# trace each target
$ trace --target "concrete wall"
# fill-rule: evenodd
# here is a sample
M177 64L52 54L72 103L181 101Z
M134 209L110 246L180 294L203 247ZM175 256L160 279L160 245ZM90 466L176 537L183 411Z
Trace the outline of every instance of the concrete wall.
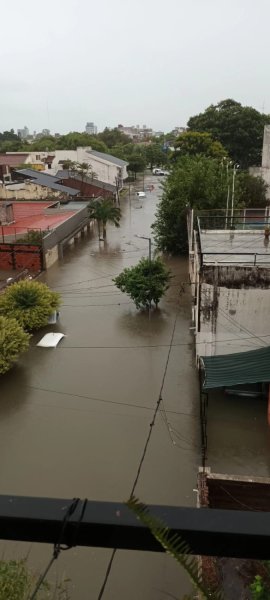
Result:
M45 253L45 268L47 269L57 262L57 261L59 257L58 248L58 244L52 248L47 250Z
M89 223L88 215L88 211L87 206L70 217L64 222L60 224L51 232L43 238L43 246L46 251L55 247L59 243L70 235L83 225Z
M36 183L25 182L18 186L16 185L4 188L0 185L0 199L9 200L34 200L42 200L63 197L63 192L61 192L35 184Z
M75 150L57 150L52 153L55 157L52 163L52 167L50 170L46 169L46 173L56 174L58 170L63 168L60 161L69 160L82 163L85 162L89 164L96 175L96 178L100 181L114 185L115 185L115 178L119 176L119 167L116 165L94 156L89 153L89 148L82 148L80 147ZM122 168L122 177L124 180L127 176L127 171L126 167Z
M226 288L205 283L201 283L200 290L200 330L196 336L196 343L197 355L210 355L227 354L251 350L270 345L269 298L269 289L262 288L244 289Z

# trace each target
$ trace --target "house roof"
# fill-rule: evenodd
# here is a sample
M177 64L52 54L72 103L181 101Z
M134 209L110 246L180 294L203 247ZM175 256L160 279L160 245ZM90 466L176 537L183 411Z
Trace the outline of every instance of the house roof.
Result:
M119 166L123 167L128 165L129 164L128 162L109 154L104 153L93 150L87 150L88 153L96 157Z
M28 156L28 153L22 153L14 155L8 154L1 154L0 152L0 165L8 166L13 167L17 167L25 161Z
M94 178L89 177L85 177L83 181L98 188L106 190L112 193L116 193L116 186L106 183ZM62 180L71 178L73 179L81 182L82 178L79 174L74 174L74 172L72 172L72 173L67 170L59 170L56 175L56 179L57 178Z
M32 179L35 184L45 187L49 187L51 189L65 193L72 196L75 196L79 194L79 190L63 185L58 183L59 177L54 176L47 174L42 173L37 171L33 169L21 169L16 171L17 173L22 175L26 178Z
M259 349L243 352L225 355L206 356L200 358L201 363L204 370L204 374L203 389L218 388L228 386L228 387L242 384L270 382L270 345Z

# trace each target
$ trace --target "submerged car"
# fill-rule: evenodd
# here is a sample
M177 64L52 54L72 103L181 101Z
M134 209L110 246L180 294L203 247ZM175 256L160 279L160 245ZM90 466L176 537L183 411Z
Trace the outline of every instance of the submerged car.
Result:
M141 191L137 192L136 193L136 194L138 198L142 198L146 197L146 196L145 192Z

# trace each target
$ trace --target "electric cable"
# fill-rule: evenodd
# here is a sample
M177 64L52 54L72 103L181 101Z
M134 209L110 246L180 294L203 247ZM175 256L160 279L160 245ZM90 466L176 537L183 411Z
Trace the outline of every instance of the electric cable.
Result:
M166 361L163 375L160 389L158 398L152 419L150 423L149 430L145 443L140 461L138 467L136 475L132 486L130 494L130 499L133 496L137 485L150 441L158 412L159 412L159 407L162 400L162 395L163 389L168 367L176 325L178 315L176 312L171 338L171 342L168 353ZM105 589L109 578L113 563L114 558L118 549L114 548L111 555L106 571L105 575L97 600L102 600Z

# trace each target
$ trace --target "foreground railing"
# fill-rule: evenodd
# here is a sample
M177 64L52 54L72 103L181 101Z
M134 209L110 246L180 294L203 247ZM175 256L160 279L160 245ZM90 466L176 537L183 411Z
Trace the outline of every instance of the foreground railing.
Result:
M61 544L98 547L161 552L162 548L145 525L141 524L136 517L125 504L114 502L84 501L79 499L75 500L1 495L0 500L0 539L46 543L56 543L61 533ZM163 521L173 533L179 534L189 545L194 555L203 555L260 559L270 559L270 513L261 512L190 508L154 505L149 507L151 513ZM75 507L73 512L69 509Z

